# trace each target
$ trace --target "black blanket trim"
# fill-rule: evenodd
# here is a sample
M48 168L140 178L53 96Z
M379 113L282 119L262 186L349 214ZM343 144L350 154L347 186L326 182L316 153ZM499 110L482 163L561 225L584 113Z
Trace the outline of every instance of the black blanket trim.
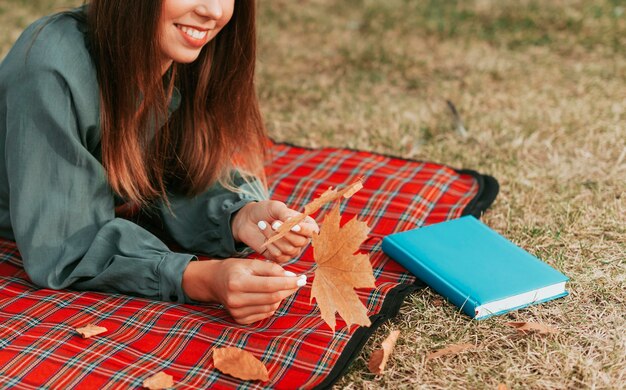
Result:
M388 292L380 312L370 317L371 323L370 327L359 327L346 345L335 365L323 382L316 386L315 389L329 389L349 368L353 360L357 358L365 344L374 332L382 325L389 320L397 316L401 306L408 295L424 287L417 284L400 284Z
M492 205L499 191L499 182L493 177L488 175L484 175L472 170L462 169L458 170L454 170L460 174L467 174L473 176L476 180L479 187L477 195L469 202L462 212L463 216L468 215L472 215L477 218L480 218L485 211Z
M368 327L360 327L350 339L336 363L328 375L315 389L329 389L347 371L351 364L358 356L367 341L376 330L387 321L396 317L404 301L408 295L427 286L417 279L414 284L400 284L388 292L379 313L370 317L372 324ZM468 174L475 178L479 187L477 194L462 211L462 215L472 215L478 218L492 205L499 191L499 184L495 178L489 175L484 175L472 170L450 168L461 174ZM420 161L391 155L368 151L368 153L385 157L409 161L421 162ZM271 141L277 144L311 150L315 150L315 148L301 146L286 142L279 142ZM333 148L338 150L361 151L355 149L347 148Z

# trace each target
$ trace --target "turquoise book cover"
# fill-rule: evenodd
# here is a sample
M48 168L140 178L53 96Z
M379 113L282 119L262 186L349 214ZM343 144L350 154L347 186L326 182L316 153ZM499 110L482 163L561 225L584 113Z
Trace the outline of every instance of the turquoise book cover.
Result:
M563 274L499 234L472 216L467 216L420 228L392 234L383 239L382 251L405 267L421 280L461 309L472 318L481 319L561 297L568 294L564 287L568 278Z

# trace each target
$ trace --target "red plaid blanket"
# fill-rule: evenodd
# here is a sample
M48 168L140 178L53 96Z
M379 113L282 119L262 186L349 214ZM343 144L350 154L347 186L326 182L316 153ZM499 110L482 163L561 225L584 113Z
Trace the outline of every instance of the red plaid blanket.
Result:
M21 265L20 256L13 242L0 241L0 388L138 388L146 378L160 371L173 375L177 388L320 388L330 386L345 370L373 331L383 322L396 314L405 296L416 289L415 278L380 251L381 239L387 234L453 218L469 213L478 214L492 202L497 192L497 183L492 178L469 171L457 171L438 164L405 160L366 152L331 148L312 150L276 143L268 169L272 197L299 209L330 186L337 187L364 177L364 188L343 204L342 211L346 216L357 215L371 227L371 234L361 249L370 252L377 288L357 291L368 308L373 325L368 328L354 326L349 329L338 317L338 329L334 334L321 319L316 304L310 304L310 283L286 301L273 317L250 326L240 326L218 305L186 305L153 301L121 295L40 289L30 282ZM271 380L266 383L241 381L214 370L211 349L217 346L237 346L250 352L267 365ZM311 247L297 260L285 267L292 272L310 274L314 268ZM88 339L81 338L73 328L92 323L108 328L108 333Z

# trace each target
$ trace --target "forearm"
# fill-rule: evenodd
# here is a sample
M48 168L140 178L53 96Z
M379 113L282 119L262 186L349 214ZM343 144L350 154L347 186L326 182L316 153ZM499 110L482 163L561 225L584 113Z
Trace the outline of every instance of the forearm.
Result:
M56 289L69 288L126 294L168 301L184 302L186 298L182 286L182 275L193 255L172 252L154 236L137 225L122 219L114 219L98 230L94 237L89 231L84 231L67 238L62 245L37 246L24 235L18 236L18 245L24 249L24 265L33 282L41 286Z

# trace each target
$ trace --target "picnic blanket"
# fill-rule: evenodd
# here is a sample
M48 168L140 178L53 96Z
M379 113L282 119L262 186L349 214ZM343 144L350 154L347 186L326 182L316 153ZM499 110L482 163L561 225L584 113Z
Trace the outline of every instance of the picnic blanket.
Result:
M349 329L339 317L335 333L321 320L316 304L309 301L314 266L312 248L307 248L299 258L284 267L289 271L309 274L309 284L285 301L273 317L248 326L237 325L221 306L216 304L190 305L155 301L118 294L42 289L32 284L23 270L19 253L14 242L0 240L0 388L40 389L100 388L104 389L139 388L145 379L161 371L173 376L177 388L235 388L250 389L273 388L327 388L343 374L374 330L397 313L405 297L421 286L407 271L381 252L381 240L385 235L470 214L479 215L492 203L499 189L493 178L470 171L456 170L439 164L402 159L362 151L334 148L308 149L286 144L274 144L267 170L272 198L281 200L298 210L330 186L339 187L364 177L364 188L342 203L341 210L345 217L357 215L371 227L371 233L360 249L370 253L377 288L356 290L368 309L372 324L369 328L354 325ZM240 347L253 354L268 367L270 382L242 381L221 373L213 367L212 348L225 346ZM90 323L106 327L109 332L87 339L80 337L74 328Z

